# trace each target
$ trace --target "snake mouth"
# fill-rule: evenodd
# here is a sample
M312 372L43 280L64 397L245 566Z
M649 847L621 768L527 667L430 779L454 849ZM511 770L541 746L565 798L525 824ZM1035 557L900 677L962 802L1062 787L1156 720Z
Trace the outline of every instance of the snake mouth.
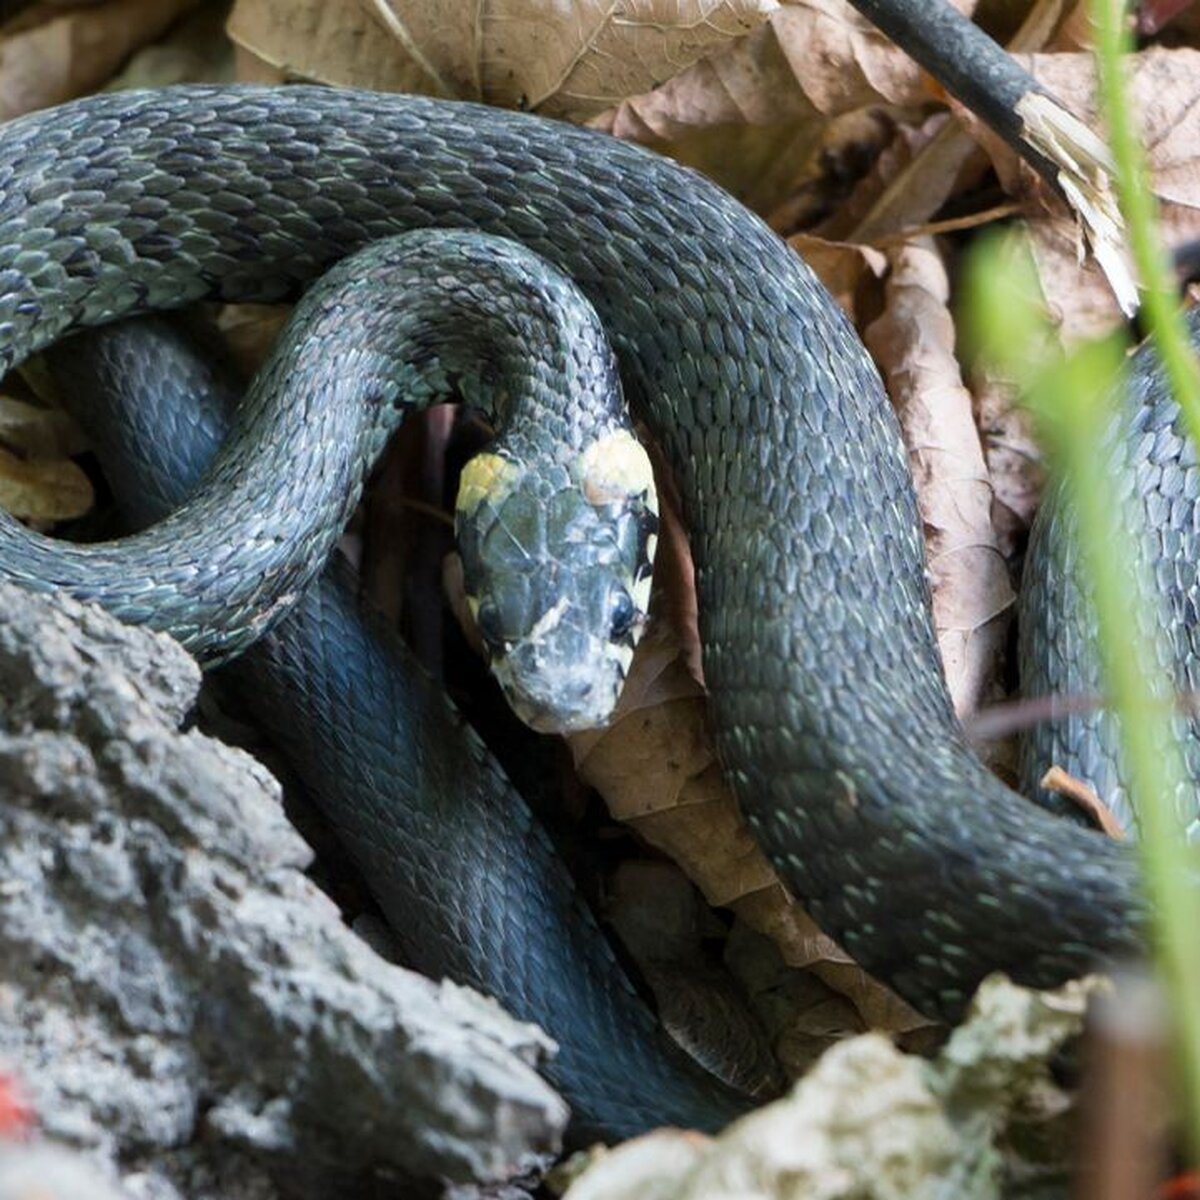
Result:
M625 674L608 654L597 653L568 664L548 665L535 647L518 647L506 655L492 660L491 669L514 712L529 727L540 733L565 734L597 729L610 724Z

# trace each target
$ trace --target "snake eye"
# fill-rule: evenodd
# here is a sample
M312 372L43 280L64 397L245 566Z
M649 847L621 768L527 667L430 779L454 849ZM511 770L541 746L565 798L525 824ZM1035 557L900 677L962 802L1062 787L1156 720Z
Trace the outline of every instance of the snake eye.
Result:
M623 590L616 595L612 603L611 612L610 636L614 639L620 639L629 635L632 631L639 614L637 608L628 592Z
M504 647L503 629L498 610L492 605L486 604L480 606L476 616L476 623L479 633L491 651L496 651Z

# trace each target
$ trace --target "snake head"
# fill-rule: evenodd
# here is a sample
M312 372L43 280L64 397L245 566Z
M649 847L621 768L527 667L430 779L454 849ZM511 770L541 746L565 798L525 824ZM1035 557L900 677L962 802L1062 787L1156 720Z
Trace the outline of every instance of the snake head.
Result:
M526 437L517 447L498 443L472 460L462 474L456 509L456 524L468 598L495 675L516 714L532 728L545 732L570 732L604 725L610 718L646 620L657 531L657 500L649 459L632 434L622 429L605 433L564 459L534 454Z

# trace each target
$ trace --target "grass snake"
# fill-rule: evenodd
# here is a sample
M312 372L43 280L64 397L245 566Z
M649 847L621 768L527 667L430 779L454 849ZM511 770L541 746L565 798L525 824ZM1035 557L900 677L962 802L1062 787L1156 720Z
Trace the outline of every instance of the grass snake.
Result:
M572 1137L578 1142L631 1135L664 1122L718 1128L746 1108L747 1099L724 1088L678 1051L631 988L539 823L474 733L402 643L359 605L353 573L337 555L290 613L223 669L245 707L271 737L368 881L407 963L434 978L446 976L499 998L509 1010L552 1031L561 1047L547 1072L572 1105ZM61 390L84 423L126 517L142 529L180 507L225 442L241 384L223 357L201 353L182 330L159 318L114 324L54 346L48 356ZM551 271L510 242L500 256L493 246L465 245L462 235L423 232L377 242L329 272L307 293L282 341L295 333L302 347L317 346L333 380L343 378L353 343L388 347L415 290L418 308L469 280L474 313L464 366L482 355L481 323L498 316L509 333L514 306L500 288L524 290L513 303L538 318L514 328L540 340L536 347L513 340L495 364L520 368L535 348L544 366L563 354L587 361L596 333L575 307L538 310L538 302L573 303L553 278L549 295L538 290ZM503 371L495 379L519 414L531 384ZM308 319L313 301L351 332ZM605 399L604 370L592 373ZM454 363L441 344L440 363Z
M1133 859L1119 845L1044 812L995 780L967 744L949 703L933 635L917 509L900 435L877 373L852 328L801 260L731 197L688 170L626 144L551 122L464 104L308 88L200 88L102 96L13 122L0 132L0 352L9 367L71 328L207 298L270 301L291 297L342 256L379 237L423 227L474 229L518 241L572 278L596 310L615 349L624 390L674 468L694 554L711 714L721 760L754 833L795 895L861 962L925 1011L954 1015L986 972L1002 969L1026 984L1050 985L1140 946L1145 918ZM481 765L472 827L461 828L464 873L478 869L482 892L455 922L483 957L499 956L544 992L587 956L566 937L514 945L495 906L515 899L479 854L503 783ZM230 607L215 584L180 604L180 621L198 648L221 656L263 630L302 583L291 565L252 576L251 593ZM684 1067L635 1115L613 1116L630 1058L616 1058L606 1097L583 1097L597 1128L628 1130L666 1118L712 1126L737 1109L727 1097L697 1105ZM386 682L386 655L355 647L311 693L420 686ZM272 639L346 637L340 608L321 583ZM376 841L377 813L352 818L362 857L385 875L407 851ZM524 901L568 905L568 892L517 872ZM431 753L445 716L412 726L409 756ZM283 510L284 482L270 480L251 496L253 514ZM321 545L330 545L347 504L344 493L321 509ZM525 854L540 839L510 816L504 853ZM620 1004L597 1008L591 1032L630 1030ZM142 546L178 565L177 546L152 530ZM6 571L28 571L24 539L2 560ZM435 806L464 785L458 762ZM541 936L534 917L519 926L517 938ZM617 1053L584 1038L583 1056Z

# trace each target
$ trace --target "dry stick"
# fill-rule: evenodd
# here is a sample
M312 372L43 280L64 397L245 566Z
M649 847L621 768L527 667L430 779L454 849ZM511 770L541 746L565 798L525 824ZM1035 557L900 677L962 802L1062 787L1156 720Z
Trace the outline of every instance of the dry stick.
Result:
M926 144L886 187L845 241L869 242L881 247L892 240L907 240L910 235L901 226L929 222L948 197L953 180L972 159L986 163L986 156L978 143L958 121L950 121ZM1061 7L1061 0L1036 0L1007 47L1013 53L1041 50L1053 33ZM1010 214L1001 206L975 216L980 223ZM954 226L948 223L929 224L927 232L940 232L965 226ZM920 207L916 214L911 210L915 198ZM920 180L920 187L913 188L913 180ZM1014 203L1010 211L1018 211Z
M1072 1192L1073 1200L1142 1200L1153 1196L1166 1166L1163 1133L1168 1109L1163 1087L1168 1055L1168 1036L1164 1000L1156 983L1147 976L1130 972L1117 975L1113 993L1097 995L1087 1036L1087 1085L1082 1089L1083 1105L1079 1163Z
M1108 836L1117 840L1123 840L1126 836L1125 830L1116 816L1094 789L1083 781L1073 776L1057 765L1052 765L1041 778L1038 785L1045 791L1052 792L1067 800L1088 817L1092 824Z
M1048 97L1049 93L980 28L942 0L851 0L852 5L926 70L946 90L999 135L1039 173L1056 192L1061 192L1058 178L1060 166L1025 141L1025 125L1016 108L1029 92Z
M949 233L968 230L995 223L1007 217L1019 215L1022 207L1016 202L1005 202L983 210L979 210L960 217L906 226L893 232L876 236L861 237L859 228L846 240L854 242L868 241L876 247L883 249L893 245L902 245L918 239L943 235Z
M1093 251L1125 313L1131 314L1137 306L1137 292L1127 254L1124 227L1111 185L1111 160L1103 143L982 30L943 0L851 0L852 5L927 71L947 91L1004 140L1069 204L1081 221Z
M1111 705L1111 698L1098 693L1076 693L1037 696L999 702L964 717L962 724L969 740L976 743L990 741L1022 732L1042 722L1058 720L1074 715L1087 714ZM1182 691L1176 693L1174 699L1176 711L1187 716L1200 716L1200 691Z

